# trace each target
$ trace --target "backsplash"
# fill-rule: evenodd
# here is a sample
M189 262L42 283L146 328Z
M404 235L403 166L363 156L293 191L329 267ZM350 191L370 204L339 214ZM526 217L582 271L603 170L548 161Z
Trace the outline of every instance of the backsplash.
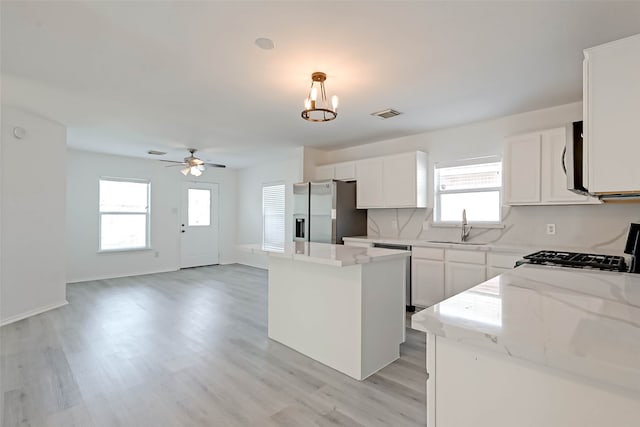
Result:
M564 247L595 251L622 252L626 241L628 226L630 222L640 222L640 204L601 205L527 206L503 207L502 219L505 228L472 228L468 240L474 242L543 247ZM433 209L368 209L368 236L424 240L460 240L460 227L441 227L433 225ZM556 235L546 235L546 224L556 224Z

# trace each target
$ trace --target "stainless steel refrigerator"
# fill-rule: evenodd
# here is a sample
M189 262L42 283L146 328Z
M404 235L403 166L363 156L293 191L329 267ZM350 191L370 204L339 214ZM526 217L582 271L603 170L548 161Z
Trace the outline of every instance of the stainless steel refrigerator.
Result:
M342 237L367 235L367 211L356 209L356 183L331 180L326 181L310 182L295 184L293 190L294 240L339 244L343 243Z

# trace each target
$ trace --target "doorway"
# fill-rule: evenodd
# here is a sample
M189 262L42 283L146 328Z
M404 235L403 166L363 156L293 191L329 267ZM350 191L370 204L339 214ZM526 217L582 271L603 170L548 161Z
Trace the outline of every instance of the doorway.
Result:
M181 244L181 259L180 268L185 268L217 264L219 263L219 185L215 183L193 182L184 182L182 191Z

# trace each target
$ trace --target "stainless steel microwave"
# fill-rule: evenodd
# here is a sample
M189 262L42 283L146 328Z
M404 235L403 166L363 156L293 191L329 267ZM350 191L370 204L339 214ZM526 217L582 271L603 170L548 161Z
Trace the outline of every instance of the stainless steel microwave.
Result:
M571 191L580 194L589 195L587 184L587 173L588 169L586 161L583 134L583 121L576 121L567 127L567 135L564 155L563 156L563 167L565 171L567 179L567 188Z

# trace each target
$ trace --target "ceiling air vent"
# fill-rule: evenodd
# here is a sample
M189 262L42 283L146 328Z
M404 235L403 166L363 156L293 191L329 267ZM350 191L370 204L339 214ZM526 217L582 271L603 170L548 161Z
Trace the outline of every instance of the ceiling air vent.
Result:
M370 114L372 115L382 119L388 119L399 115L403 113L401 113L393 109L386 109L384 110L372 113Z

